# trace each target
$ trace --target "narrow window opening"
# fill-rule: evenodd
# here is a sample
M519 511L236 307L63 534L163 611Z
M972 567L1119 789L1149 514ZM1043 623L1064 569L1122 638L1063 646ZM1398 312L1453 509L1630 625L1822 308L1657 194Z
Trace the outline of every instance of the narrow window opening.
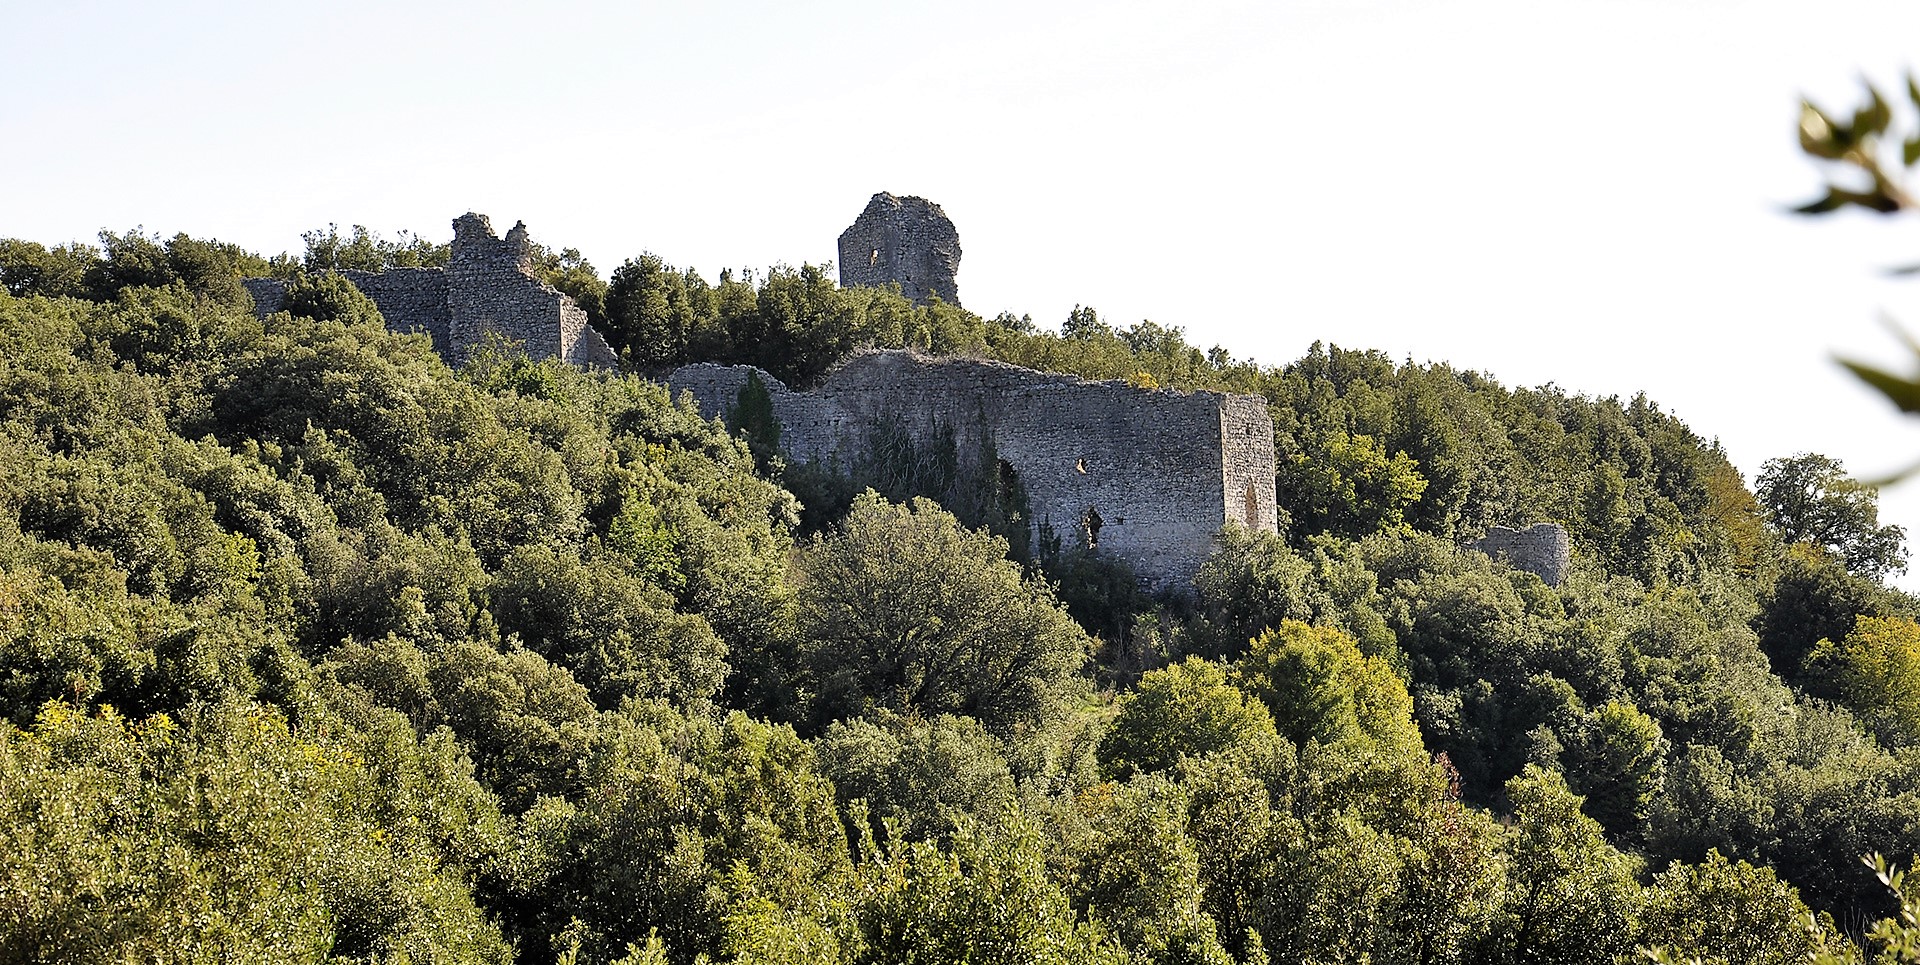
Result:
M869 262L869 267L877 266L880 258L880 252L878 248L874 248L870 253Z
M1092 551L1098 549L1099 534L1104 522L1096 508L1089 506L1082 520L1087 535L1087 550Z
M1088 471L1085 458L1081 458L1076 461L1075 471L1085 475Z

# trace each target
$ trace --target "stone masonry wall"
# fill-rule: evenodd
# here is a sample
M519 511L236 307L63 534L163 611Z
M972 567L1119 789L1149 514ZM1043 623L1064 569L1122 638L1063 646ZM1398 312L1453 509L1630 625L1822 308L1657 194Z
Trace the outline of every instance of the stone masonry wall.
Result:
M251 294L257 316L263 318L284 309L286 294L286 283L280 279L261 277L241 279L242 286Z
M1473 543L1472 547L1497 560L1503 561L1516 568L1536 574L1549 585L1557 586L1561 583L1571 562L1570 540L1566 528L1556 523L1539 523L1522 531L1500 526L1491 527L1483 538Z
M569 298L563 294L560 307L561 357L566 362L586 368L616 369L619 363L618 355L601 334L591 327L586 312Z
M955 277L962 254L956 229L939 205L918 197L897 197L884 191L873 196L865 210L838 238L840 284L844 287L858 286L879 287L898 282L905 297L922 305L935 296L950 304L959 305Z
M495 238L488 217L469 212L454 221L454 239L447 273L450 316L448 362L458 365L491 333L526 344L529 355L541 358L561 353L562 343L560 295L532 278L532 248L524 223L517 223L504 239Z
M1263 399L1206 392L1147 391L1119 382L1091 382L988 361L926 358L908 352L890 351L857 355L809 393L795 393L764 372L784 448L792 459L846 467L858 463L876 416L899 419L919 443L951 428L958 458L977 462L990 452L1013 469L1024 486L1034 527L1047 526L1066 543L1085 543L1096 528L1098 552L1124 560L1154 589L1185 585L1214 547L1214 536L1228 521L1275 531L1274 453L1270 420ZM736 404L748 367L699 364L678 369L667 378L673 389L690 392L705 415L722 415Z
M523 343L529 356L536 359L555 357L583 367L616 368L619 359L604 338L589 325L586 314L569 297L540 282L532 273L532 248L524 224L516 224L503 240L495 237L487 216L469 213L454 221L455 234L449 268L399 268L376 272L349 270L340 273L374 301L392 331L426 333L432 338L435 350L451 364L460 364L492 333ZM285 283L275 279L255 278L242 281L254 299L256 313L263 317L285 307Z
M1276 491L1277 462L1273 443L1274 431L1272 418L1266 398L1252 395L1223 395L1221 409L1222 462L1227 502L1226 517L1252 529L1275 532L1278 518Z
M447 276L443 270L428 268L396 268L379 272L348 270L340 273L376 303L390 330L401 332L424 332L431 337L436 351L446 358L450 350L449 333L450 321Z

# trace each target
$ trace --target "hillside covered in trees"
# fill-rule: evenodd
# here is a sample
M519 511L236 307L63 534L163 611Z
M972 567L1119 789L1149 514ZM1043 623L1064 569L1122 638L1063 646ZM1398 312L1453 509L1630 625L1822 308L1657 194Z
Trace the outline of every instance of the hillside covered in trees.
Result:
M444 248L332 231L309 234L305 256L266 259L218 242L104 234L99 248L0 240L0 959L22 961L1517 963L1856 961L1904 940L1900 899L1861 859L1920 853L1920 605L1883 581L1905 567L1904 534L1876 520L1873 494L1819 454L1780 454L1751 490L1716 446L1645 397L1595 399L1318 343L1293 363L1258 366L1148 322L1118 328L1081 308L1058 330L835 284L813 266L714 282L641 255L602 278L575 252L540 252L547 279L585 305L631 371L594 375L496 346L451 371L422 336L388 333L374 305L329 269L435 264ZM1136 385L1256 393L1270 400L1279 464L1280 535L1228 529L1189 593L1149 596L1112 560L1028 539L1024 521L910 475L857 481L779 459L762 427L708 421L645 376L686 360L749 361L801 386L867 345L963 353ZM1490 525L1562 522L1575 541L1573 572L1556 587L1460 546ZM289 278L288 311L259 320L237 279L259 273Z

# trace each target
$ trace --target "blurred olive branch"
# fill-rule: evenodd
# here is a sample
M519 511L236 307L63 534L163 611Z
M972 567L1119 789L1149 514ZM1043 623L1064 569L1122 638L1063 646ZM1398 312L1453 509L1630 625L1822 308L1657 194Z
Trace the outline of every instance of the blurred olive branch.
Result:
M1792 209L1804 215L1823 215L1852 206L1887 215L1914 210L1920 203L1907 189L1907 175L1920 161L1920 84L1911 72L1905 79L1906 102L1912 106L1915 122L1906 135L1895 129L1895 110L1880 90L1863 77L1866 100L1845 124L1807 99L1802 99L1799 121L1799 143L1802 150L1828 171L1824 196ZM1913 375L1902 375L1878 366L1838 356L1836 360L1851 373L1893 403L1901 412L1920 415L1920 342L1890 319L1882 319L1906 347L1913 363ZM1919 462L1871 485L1890 484L1920 472ZM1920 275L1920 263L1889 269L1895 275Z

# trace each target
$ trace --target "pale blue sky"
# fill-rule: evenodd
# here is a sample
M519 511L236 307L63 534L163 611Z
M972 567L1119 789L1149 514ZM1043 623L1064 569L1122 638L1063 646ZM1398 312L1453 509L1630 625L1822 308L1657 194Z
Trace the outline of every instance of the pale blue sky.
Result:
M1051 327L1079 302L1122 325L1146 317L1264 362L1289 361L1316 339L1486 371L1510 385L1553 383L1593 395L1647 393L1726 448L1749 475L1768 457L1816 449L1872 473L1920 459L1920 434L1832 366L1835 349L1894 361L1899 349L1875 322L1883 311L1920 329L1920 282L1887 282L1877 269L1920 260L1920 220L1791 219L1781 209L1814 193L1818 180L1792 142L1798 93L1850 108L1860 71L1889 81L1920 60L1920 4L1617 0L1211 4L988 2L962 4L88 3L15 5L0 21L0 234L56 243L132 227L216 237L268 252L299 249L299 232L330 223L448 237L450 219L470 208L587 254L603 273L643 250L703 271L833 259L835 238L876 190L923 195L944 205L962 235L961 298L974 311L1029 313ZM1920 482L1886 495L1887 515L1920 534Z

